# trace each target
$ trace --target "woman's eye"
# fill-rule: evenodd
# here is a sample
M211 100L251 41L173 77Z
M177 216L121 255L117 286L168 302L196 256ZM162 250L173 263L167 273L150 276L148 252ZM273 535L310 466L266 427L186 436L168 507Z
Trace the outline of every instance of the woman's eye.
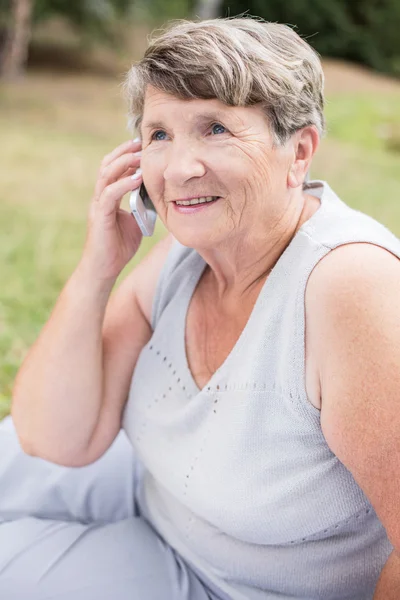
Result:
M152 134L151 139L156 141L160 141L164 140L166 135L165 131L159 130L157 131L156 131Z
M213 135L218 134L224 133L227 131L225 127L222 125L218 123L217 123L213 125L211 130Z

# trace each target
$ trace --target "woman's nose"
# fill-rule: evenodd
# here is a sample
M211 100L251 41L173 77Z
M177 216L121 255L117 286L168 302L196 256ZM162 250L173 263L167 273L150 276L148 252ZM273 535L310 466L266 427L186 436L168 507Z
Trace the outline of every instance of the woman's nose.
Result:
M167 163L164 172L164 179L169 182L182 185L187 181L196 177L201 177L205 174L206 169L196 149L186 145L175 145L172 142L167 158Z

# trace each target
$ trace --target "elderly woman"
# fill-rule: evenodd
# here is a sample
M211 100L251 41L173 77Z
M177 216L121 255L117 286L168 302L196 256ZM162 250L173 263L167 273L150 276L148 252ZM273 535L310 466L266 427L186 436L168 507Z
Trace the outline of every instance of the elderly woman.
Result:
M289 27L245 18L176 23L151 43L142 60L130 70L126 83L133 121L142 140L122 144L104 158L89 213L87 237L81 259L16 378L11 418L3 425L1 434L0 561L0 597L7 599L219 600L224 599L391 600L400 598L400 417L399 404L400 318L400 241L379 223L343 203L324 181L305 181L323 129L323 76L319 60L312 48ZM117 277L138 250L142 236L133 216L120 209L121 198L143 182L168 233L110 296Z

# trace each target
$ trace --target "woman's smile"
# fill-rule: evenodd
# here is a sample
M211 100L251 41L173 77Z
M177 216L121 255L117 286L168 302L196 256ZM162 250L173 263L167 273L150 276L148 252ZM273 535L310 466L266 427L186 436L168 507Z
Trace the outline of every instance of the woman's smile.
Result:
M191 214L216 204L220 198L216 196L209 196L207 197L195 198L191 200L183 201L176 201L172 202L173 205L176 211L183 214Z

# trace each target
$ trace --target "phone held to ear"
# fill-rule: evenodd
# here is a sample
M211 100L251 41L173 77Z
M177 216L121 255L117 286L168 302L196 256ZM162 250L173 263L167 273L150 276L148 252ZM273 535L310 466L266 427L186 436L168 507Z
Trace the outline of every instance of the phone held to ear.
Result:
M151 236L154 232L156 217L157 219L157 213L143 183L142 183L140 187L132 191L131 193L129 202L131 211L137 222L141 231L144 236Z

